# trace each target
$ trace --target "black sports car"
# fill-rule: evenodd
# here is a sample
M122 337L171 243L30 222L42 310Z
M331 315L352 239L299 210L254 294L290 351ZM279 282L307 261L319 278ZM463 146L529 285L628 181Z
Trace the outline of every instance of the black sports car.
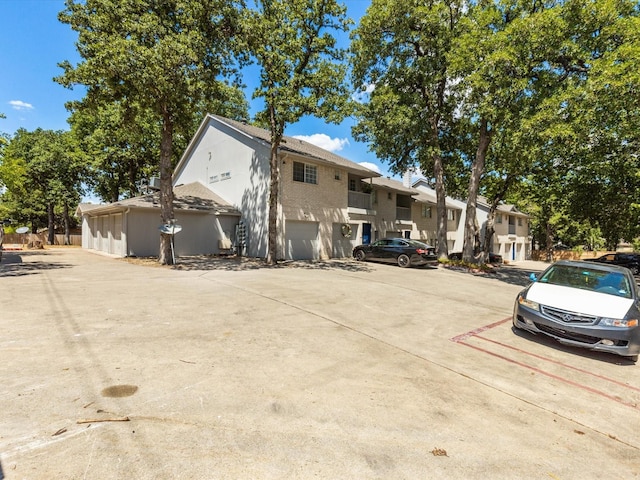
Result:
M353 249L353 257L359 261L369 260L382 262L397 263L400 267L419 266L426 265L437 266L438 262L434 247L419 241L401 238L380 239L370 244L359 245Z

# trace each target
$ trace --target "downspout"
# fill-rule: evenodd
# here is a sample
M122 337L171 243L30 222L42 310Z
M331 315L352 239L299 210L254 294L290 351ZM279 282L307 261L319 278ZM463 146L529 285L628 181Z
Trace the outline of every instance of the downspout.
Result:
M131 209L130 207L126 209L123 215L123 223L122 240L122 245L123 253L125 258L129 256L128 253L128 215Z

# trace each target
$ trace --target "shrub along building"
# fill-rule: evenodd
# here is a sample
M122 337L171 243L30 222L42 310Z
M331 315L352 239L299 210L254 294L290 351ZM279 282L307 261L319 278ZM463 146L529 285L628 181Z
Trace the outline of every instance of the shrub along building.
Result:
M433 240L428 232L435 232L435 216L425 217L426 212L435 211L435 200L419 190L387 178L356 163L299 139L285 136L278 151L281 177L278 210L278 259L320 259L349 257L354 246L390 236ZM243 255L266 258L268 245L268 222L270 134L267 130L214 115L207 115L189 144L173 174L175 220L183 229L174 236L175 255L219 254L227 252L234 245ZM160 210L158 192L104 205L81 204L76 212L82 217L83 247L119 256L156 256L159 251Z

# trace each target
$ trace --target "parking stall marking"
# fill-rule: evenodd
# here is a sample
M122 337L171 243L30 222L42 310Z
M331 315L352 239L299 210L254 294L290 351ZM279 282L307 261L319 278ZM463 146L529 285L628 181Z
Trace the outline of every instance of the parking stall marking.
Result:
M596 374L586 370L540 355L497 341L487 338L481 334L505 323L511 321L511 317L507 318L473 330L449 339L454 342L493 356L556 380L563 382L637 410L640 410L640 408L637 403L624 400L620 398L584 384L525 363L467 342L468 339L474 338L500 346L538 359L606 381L631 391L640 392L640 388L630 385L602 375Z

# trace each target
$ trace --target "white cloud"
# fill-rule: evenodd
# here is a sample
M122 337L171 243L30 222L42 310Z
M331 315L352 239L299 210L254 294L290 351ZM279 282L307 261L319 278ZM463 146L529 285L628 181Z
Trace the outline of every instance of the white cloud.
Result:
M360 162L359 165L360 165L371 170L380 174L382 174L382 173L378 165L368 162Z
M34 109L33 105L30 104L19 100L13 100L8 102L15 110L30 110Z
M336 152L342 150L344 146L349 145L349 140L346 138L341 139L339 138L332 138L325 134L318 133L306 136L304 135L297 135L293 137L310 143L324 149L332 152Z
M356 91L352 96L352 100L357 101L355 102L363 103L368 100L370 94L375 90L376 84L364 84L361 89Z

